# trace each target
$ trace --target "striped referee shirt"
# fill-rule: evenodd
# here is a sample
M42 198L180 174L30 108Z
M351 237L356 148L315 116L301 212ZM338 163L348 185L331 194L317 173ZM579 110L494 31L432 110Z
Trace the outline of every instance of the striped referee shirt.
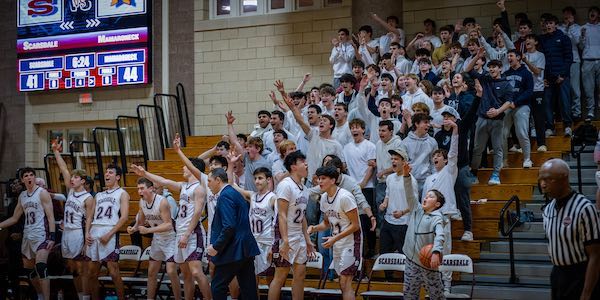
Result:
M557 266L567 266L585 262L588 260L584 247L590 244L600 242L600 218L596 209L592 202L579 193L573 192L568 197L567 201L560 204L554 198L544 209L543 222L546 235L549 240L548 249L552 263Z

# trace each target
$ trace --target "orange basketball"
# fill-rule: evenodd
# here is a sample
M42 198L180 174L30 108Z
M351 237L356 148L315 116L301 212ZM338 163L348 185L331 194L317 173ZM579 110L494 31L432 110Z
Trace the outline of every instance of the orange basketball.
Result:
M425 267L430 268L430 264L432 255L433 244L429 244L422 247L419 253L419 257L420 261Z

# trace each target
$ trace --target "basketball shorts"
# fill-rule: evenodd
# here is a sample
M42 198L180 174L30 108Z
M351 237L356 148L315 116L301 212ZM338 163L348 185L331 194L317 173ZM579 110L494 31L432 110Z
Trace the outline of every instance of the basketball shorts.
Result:
M179 248L179 242L184 233L184 232L178 233L176 237L175 246L174 253L175 251L174 260L177 263L182 263L190 261L195 261L202 260L204 252L204 239L202 231L200 226L197 226L190 236L189 235L187 246L184 248Z
M360 252L355 250L351 248L346 248L341 251L334 251L333 258L333 265L335 270L338 275L355 275L358 270L360 262Z
M273 260L276 267L289 267L293 264L306 264L308 259L307 252L307 247L305 238L302 235L301 237L292 239L289 240L289 261L283 258L279 250L280 247L283 242L282 240L275 241L273 249Z
M151 260L157 261L174 262L175 247L177 247L176 240L176 235L174 234L169 235L165 236L158 236L156 233L151 243L150 254Z
M255 274L258 276L272 276L274 273L274 265L271 258L269 260L269 254L272 250L272 244L258 243L258 246L260 250L260 254L256 256L254 264L255 268Z
M61 248L62 256L67 259L82 260L86 260L86 257L84 247L85 241L83 229L64 229L61 242Z
M119 251L118 234L113 235L106 244L102 244L99 239L104 235L108 233L112 228L112 226L98 225L92 225L90 232L90 236L92 239L92 243L88 248L87 246L86 254L90 259L91 261L98 262L114 262L118 261L119 257Z
M21 251L23 256L28 259L34 259L36 255L36 253L40 250L46 249L48 242L45 238L39 239L33 239L24 237L22 241L21 247Z

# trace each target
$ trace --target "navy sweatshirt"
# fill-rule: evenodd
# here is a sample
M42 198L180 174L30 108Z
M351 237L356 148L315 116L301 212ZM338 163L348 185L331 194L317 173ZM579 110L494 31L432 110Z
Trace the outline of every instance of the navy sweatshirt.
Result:
M524 105L529 105L531 99L533 94L533 78L532 73L528 70L524 64L520 64L522 65L517 69L509 68L503 75L511 84L513 87L513 102L516 107Z
M473 79L478 79L483 89L483 94L481 98L481 102L478 108L477 113L478 116L485 119L490 119L487 115L488 110L492 108L498 109L506 102L513 102L513 88L509 81L504 78L498 79L494 79L489 75L482 75L473 70L472 69L469 73ZM502 120L504 116L504 112L492 119L497 120Z

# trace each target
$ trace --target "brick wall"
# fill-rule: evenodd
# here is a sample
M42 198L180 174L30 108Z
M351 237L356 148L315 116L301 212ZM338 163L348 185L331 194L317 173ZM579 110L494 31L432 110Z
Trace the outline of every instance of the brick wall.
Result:
M194 46L195 80L195 134L202 135L223 134L225 130L224 112L231 109L237 117L238 131L249 132L256 121L256 112L261 109L273 109L267 94L269 90L274 90L273 83L275 79L282 79L286 87L291 90L297 86L305 73L310 73L314 76L308 86L318 85L323 82L331 82L332 71L328 60L331 49L331 40L337 33L337 29L344 27L350 28L352 24L350 2L346 0L341 7L323 9L315 11L308 11L216 20L206 20L208 6L207 1L196 1Z

